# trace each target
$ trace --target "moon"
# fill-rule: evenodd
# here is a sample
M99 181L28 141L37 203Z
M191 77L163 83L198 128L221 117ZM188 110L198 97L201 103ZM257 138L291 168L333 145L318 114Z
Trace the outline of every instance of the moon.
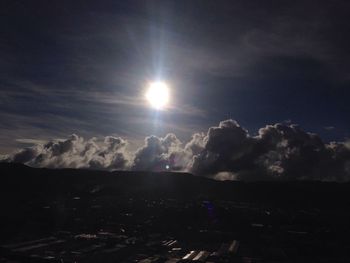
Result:
M146 98L152 108L159 110L163 109L168 105L170 97L170 94L169 89L167 84L163 82L153 82L149 84L148 89L146 93Z

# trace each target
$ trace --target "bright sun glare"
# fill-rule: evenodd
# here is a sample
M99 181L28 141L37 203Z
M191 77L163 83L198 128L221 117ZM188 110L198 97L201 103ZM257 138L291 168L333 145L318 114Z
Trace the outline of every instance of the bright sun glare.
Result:
M166 83L162 82L153 82L149 84L148 89L146 93L146 98L152 107L159 110L162 109L168 104L169 100L169 89Z

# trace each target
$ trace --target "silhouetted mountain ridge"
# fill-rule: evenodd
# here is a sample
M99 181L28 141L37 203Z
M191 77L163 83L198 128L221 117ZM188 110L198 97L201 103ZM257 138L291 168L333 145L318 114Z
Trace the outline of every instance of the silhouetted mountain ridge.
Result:
M166 198L187 199L230 200L253 202L266 202L275 204L311 206L318 205L342 205L347 204L350 196L350 183L344 183L309 181L279 181L265 182L218 181L186 173L158 172L116 171L112 172L81 169L60 169L32 168L22 164L6 163L0 163L1 177L1 192L3 197L34 195L44 198L66 195L117 195L123 197Z

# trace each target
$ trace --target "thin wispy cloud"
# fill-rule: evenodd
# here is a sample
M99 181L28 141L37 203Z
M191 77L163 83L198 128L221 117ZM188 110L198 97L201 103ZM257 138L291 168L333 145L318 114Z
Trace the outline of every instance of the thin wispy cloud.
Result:
M132 5L127 2L107 2L97 6L86 3L83 8L76 8L75 4L64 1L54 8L48 3L15 2L3 10L1 26L4 40L0 45L0 85L1 91L0 102L1 132L0 153L7 153L21 146L19 139L47 140L54 138L63 138L72 133L88 138L110 135L139 142L152 134L163 138L169 133L173 133L183 140L188 140L194 132L204 130L223 119L238 119L254 134L265 123L278 123L286 119L291 119L311 131L317 131L326 142L343 141L350 136L347 118L349 114L349 49L347 1L337 1L330 3L321 2L316 5L311 1L267 4L225 1L219 4L210 1L192 2L162 2L155 6L147 2L142 2ZM172 97L167 109L158 113L151 109L144 97L147 83L157 80L167 81L172 90ZM327 128L328 124L337 128L332 130ZM214 12L220 15L210 15Z

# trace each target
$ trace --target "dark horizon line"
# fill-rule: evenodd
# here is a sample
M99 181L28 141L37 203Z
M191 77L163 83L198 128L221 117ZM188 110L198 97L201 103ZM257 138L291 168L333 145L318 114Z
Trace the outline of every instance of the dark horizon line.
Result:
M332 185L337 184L343 185L350 184L350 181L334 181L303 179L290 179L276 178L272 180L220 180L213 178L209 176L196 175L188 172L174 171L158 171L136 170L106 170L100 169L78 168L70 168L38 167L33 167L22 163L16 162L8 162L4 161L0 163L0 169L13 168L18 169L20 168L38 170L61 171L89 172L96 173L110 174L119 173L115 175L117 175L128 174L132 176L156 175L159 176L159 175L164 176L164 175L171 176L189 176L192 178L197 178L201 180L207 180L222 183L242 183L253 184L276 183L283 183L281 184L290 183L303 183L307 184L309 183L332 184Z

